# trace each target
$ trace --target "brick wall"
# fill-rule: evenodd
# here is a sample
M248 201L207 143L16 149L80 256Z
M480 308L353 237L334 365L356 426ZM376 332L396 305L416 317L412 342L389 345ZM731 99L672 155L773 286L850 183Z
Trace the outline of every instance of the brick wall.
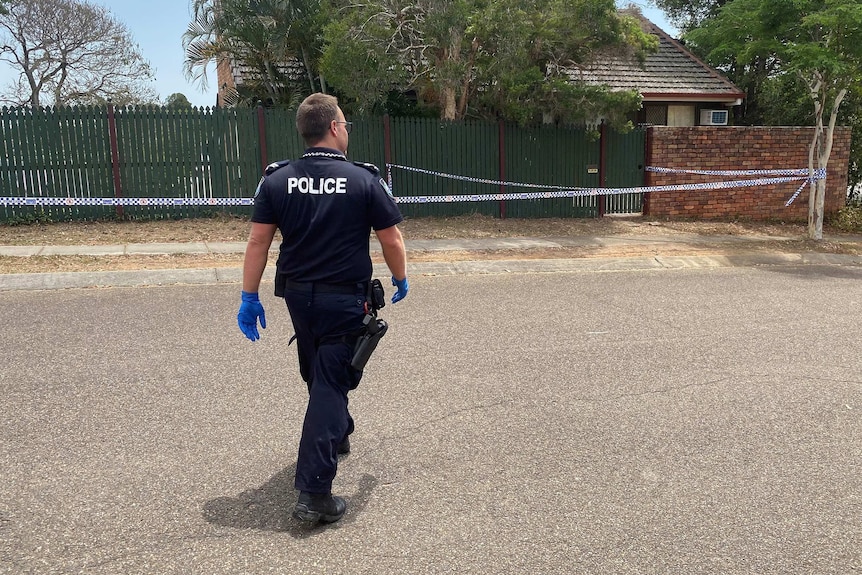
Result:
M652 166L687 169L726 170L755 169L792 169L808 167L808 152L814 128L798 127L670 127L656 126L649 129L647 136L647 164ZM704 219L737 218L759 220L808 221L808 185L789 208L784 205L801 183L792 182L784 184L716 190L647 193L644 198L644 214L654 217L682 217ZM845 205L851 132L850 127L837 127L834 142L828 166L825 214L833 214ZM704 176L685 174L662 174L647 172L646 181L648 186L748 179L724 176Z

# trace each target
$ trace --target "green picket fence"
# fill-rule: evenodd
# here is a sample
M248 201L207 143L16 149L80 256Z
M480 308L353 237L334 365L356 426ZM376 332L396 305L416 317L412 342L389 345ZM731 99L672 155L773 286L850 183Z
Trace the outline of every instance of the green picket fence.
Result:
M0 112L0 146L3 150L0 165L0 196L13 197L98 197L114 195L111 172L110 146L107 137L108 123L104 108L80 107L60 110L20 108L3 108ZM31 207L7 208L2 212L8 218L38 210L45 217L55 217L62 213L85 218L98 216L99 208L49 208Z
M459 176L465 178L498 180L500 166L497 124L471 121L450 122L421 118L395 118L391 120L392 164L410 167L448 176ZM415 172L393 168L391 175L394 196L434 196L471 195L499 193L495 187L465 179L456 179L439 175ZM401 211L407 217L436 216L454 216L475 213L494 215L499 213L498 202L485 202L402 204Z
M251 197L266 163L301 156L304 146L295 129L295 114L278 110L250 109L178 109L154 107L75 107L67 108L0 108L0 144L4 158L0 166L0 198L156 198L201 199ZM454 196L555 190L554 186L596 188L601 184L599 166L603 152L607 185L622 187L643 185L644 131L594 138L595 131L565 127L523 128L508 124L472 121L446 122L434 119L365 117L353 119L349 157L376 164L391 182L396 196ZM600 214L596 196L554 199L402 204L402 211L407 217L452 216L476 213L499 217L590 217ZM176 205L161 206L150 204L127 206L0 206L0 221L36 217L56 220L116 217L133 218L174 218L206 215L215 211L249 214L249 207L220 207ZM608 201L608 213L640 210L640 195ZM476 180L538 184L540 188L524 188ZM422 173L394 168L387 174L386 163L422 169Z
M253 184L260 176L262 166L255 115L233 110L185 110L144 108L117 111L116 118L119 159L119 177L122 196L138 198L247 198L254 190ZM124 208L127 217L188 217L211 211L212 208L193 206L162 207L158 206L135 206ZM248 208L221 208L227 210L248 212Z

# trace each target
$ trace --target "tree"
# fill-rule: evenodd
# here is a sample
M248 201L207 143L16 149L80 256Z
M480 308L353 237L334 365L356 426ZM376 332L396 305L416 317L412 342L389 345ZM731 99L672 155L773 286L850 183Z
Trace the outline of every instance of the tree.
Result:
M761 106L761 91L765 82L775 71L775 61L768 58L757 56L744 66L737 62L732 52L715 51L716 47L724 42L723 35L731 39L737 34L736 30L728 28L714 28L712 33L706 37L701 37L696 44L691 42L690 31L712 25L722 9L730 0L655 0L656 6L663 10L670 21L674 23L682 32L682 39L695 54L702 57L712 53L711 65L723 71L728 78L746 94L740 106L735 109L737 115L734 122L738 125L760 125L765 123L764 116L767 112Z
M359 110L368 110L381 102L390 91L417 92L419 98L440 108L442 117L454 118L466 104L467 93L461 88L470 82L468 71L470 59L475 57L476 50L471 40L466 38L471 12L478 3L474 0L425 0L414 3L403 0L376 0L360 5L347 0L334 0L332 18L325 31L326 44L321 65L330 81L342 94L355 101Z
M110 99L125 103L154 101L155 93L147 83L153 76L149 66L134 43L126 26L114 19L107 9L84 0L17 0L7 4L7 13L0 16L0 59L12 65L19 73L19 77L4 98L8 102L39 107L43 102L55 105L90 104Z
M699 27L705 22L717 16L723 6L731 0L653 0L654 4L665 13L666 17L678 28L684 32Z
M242 69L244 83L228 96L229 103L236 105L252 105L261 100L271 106L295 107L303 95L318 91L326 91L326 85L317 68L321 8L319 0L195 0L193 4L194 18L183 37L186 75L203 86L207 84L207 65L229 61L234 68Z
M566 123L584 122L604 117L618 127L627 123L629 114L640 107L641 100L636 91L612 92L603 87L581 82L575 70L591 63L619 57L643 62L646 53L657 50L658 43L656 38L643 32L638 21L629 16L618 13L613 2L598 0L575 2L555 0L499 0L489 3L472 28L483 41L477 62L477 96L483 110L522 123L534 122L537 118Z
M732 82L745 91L746 96L737 112L736 124L741 125L813 125L814 119L810 98L804 86L794 74L780 72L777 61L768 54L754 56L748 64L742 64L736 59L733 45L728 45L724 51L715 51L717 47L738 34L737 30L714 28L710 33L699 36L697 45L687 32L697 28L707 27L710 21L718 16L722 7L730 0L655 0L654 2L683 33L683 40L687 40L688 48L724 72ZM841 106L838 122L851 127L854 135L851 147L849 181L852 189L862 182L862 94L850 92Z
M193 107L191 103L185 95L181 93L173 93L166 98L164 104L165 107L176 108L191 108Z
M373 0L358 5L350 0L335 0L332 20L325 30L326 45L321 65L333 86L366 110L380 103L390 91L415 92L422 103L438 108L442 119L461 119L471 110L481 115L498 115L523 122L532 121L543 112L563 121L587 117L603 107L592 103L611 100L603 89L584 87L568 77L567 68L610 46L639 52L656 44L630 19L618 16L612 0L524 0L426 0L410 2L406 0ZM627 103L632 108L640 103L632 92Z
M721 9L718 16L686 35L695 45L713 47L707 54L709 62L727 62L730 58L736 65L747 66L758 59L771 62L770 77L791 75L801 81L813 105L814 132L809 153L809 171L826 170L832 147L834 130L842 103L850 90L862 80L862 5L856 0L732 0ZM826 181L822 178L811 182L809 203L809 237L821 240Z
M848 99L842 107L843 112L841 121L846 125L851 126L853 136L851 144L850 157L850 164L848 172L848 182L851 192L848 198L848 203L854 202L858 205L862 205L862 82L855 84L855 89L848 95Z

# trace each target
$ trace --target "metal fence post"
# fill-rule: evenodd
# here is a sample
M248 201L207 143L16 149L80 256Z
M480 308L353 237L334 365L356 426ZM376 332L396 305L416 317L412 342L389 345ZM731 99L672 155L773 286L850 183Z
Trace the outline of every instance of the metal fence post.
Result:
M114 194L115 198L122 198L122 186L119 162L119 153L117 132L114 105L109 101L107 104L107 110L112 169L114 188ZM124 212L122 205L116 205L116 213L119 218L123 218Z
M600 125L599 171L599 188L606 188L606 168L608 140L607 133L607 124L603 118ZM601 218L605 216L607 207L607 196L599 193L598 200L597 218Z
M505 140L505 124L501 118L498 122L498 142L499 164L499 172L500 188L499 192L504 195L505 191L505 184L504 186L506 171L506 163L505 159L506 155ZM501 220L506 218L506 200L499 200L499 216Z
M383 115L384 145L384 159L387 176L387 185L392 188L391 170L389 166L392 162L391 137L391 126L389 113Z
M645 144L645 166L653 166L653 127L649 125L646 129ZM642 216L651 216L651 192L644 192L642 196ZM643 181L642 185L649 187L653 185L653 173L644 169Z
M268 163L267 145L266 134L265 112L262 103L258 101L257 111L259 148L261 153L262 169L261 171L264 172Z

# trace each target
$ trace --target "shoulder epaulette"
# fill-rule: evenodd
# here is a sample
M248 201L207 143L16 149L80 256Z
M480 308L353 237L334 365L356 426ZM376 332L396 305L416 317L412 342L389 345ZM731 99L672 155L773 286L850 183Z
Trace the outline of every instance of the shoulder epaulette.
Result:
M275 162L268 165L265 169L265 175L270 175L279 169L286 166L290 163L290 160L282 160L284 161Z
M356 161L353 161L353 164L363 168L369 171L374 175L379 175L380 171L374 164Z

